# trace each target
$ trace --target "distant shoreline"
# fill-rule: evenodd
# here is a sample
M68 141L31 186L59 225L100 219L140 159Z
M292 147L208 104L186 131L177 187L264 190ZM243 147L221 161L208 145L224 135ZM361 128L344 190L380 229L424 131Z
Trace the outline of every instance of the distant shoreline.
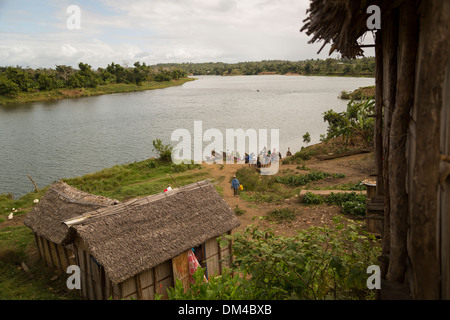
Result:
M258 76L271 75L292 76L300 76L311 77L315 76L322 77L338 77L359 78L376 78L372 75L366 74L361 75L343 74L323 74L325 73L310 74L288 73L284 74L272 72L264 72L253 75L241 74L236 73L234 74L224 74L220 75L210 74L190 74L189 76L195 77L204 76L221 76L225 77L240 76Z
M95 88L81 88L67 89L67 88L36 92L24 93L19 94L17 97L11 97L0 95L0 105L16 105L25 103L55 101L59 100L76 98L94 96L117 93L135 92L165 88L174 86L178 86L190 81L194 81L196 79L187 77L182 79L159 82L153 81L145 82L140 85L132 84L119 83L104 85L100 85Z

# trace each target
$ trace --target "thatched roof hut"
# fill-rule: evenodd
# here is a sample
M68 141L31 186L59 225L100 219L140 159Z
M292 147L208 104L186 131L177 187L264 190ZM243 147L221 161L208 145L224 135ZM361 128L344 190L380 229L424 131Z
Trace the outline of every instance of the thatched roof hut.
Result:
M375 38L376 72L375 126L374 139L377 176L375 205L381 200L383 225L382 235L383 253L380 259L382 285L380 299L450 299L450 69L450 1L432 0L428 1L392 0L312 0L303 31L312 36L311 42L323 41L332 45L331 51L337 50L345 57L354 58L363 54L359 38L367 32L372 32ZM368 30L367 21L370 15L366 11L370 5L377 5L380 10L381 30Z
M71 256L61 244L67 233L68 229L63 223L66 220L80 215L84 213L116 204L119 201L103 197L90 194L77 189L61 181L51 185L48 191L25 218L24 224L33 230L40 255L49 267L66 273L68 262L65 256Z
M216 238L229 232L240 224L230 207L216 190L213 184L207 181L202 181L155 195L131 200L114 206L104 207L67 220L63 223L70 229L62 244L73 244L77 250L78 264L86 274L83 296L93 299L113 297L125 298L131 295L140 298L151 298L158 288L158 281L164 287L173 285L176 270L171 260L196 247L203 246L202 250L206 261L206 269L209 274L220 273L218 258L224 258L224 249L230 255L230 248L219 248ZM146 288L140 278L153 270L153 274ZM162 279L155 270L159 267L166 276ZM92 270L92 266L99 268L95 274L87 274ZM134 284L131 290L126 283ZM217 256L214 261L210 261L213 255ZM102 283L101 278L106 279Z

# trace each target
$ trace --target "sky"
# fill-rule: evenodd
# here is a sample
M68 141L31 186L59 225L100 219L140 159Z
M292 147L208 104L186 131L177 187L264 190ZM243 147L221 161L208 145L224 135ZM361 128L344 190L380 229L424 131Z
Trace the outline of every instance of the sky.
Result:
M307 44L311 37L300 31L310 0L108 0L86 1L46 0L0 0L0 66L18 66L36 68L53 68L57 65L77 66L79 62L89 63L93 68L105 67L112 62L131 67L137 61L152 65L159 63L188 62L218 62L233 63L249 61L274 60L296 60L336 58L338 54L328 55L330 44L317 54L323 43ZM375 56L371 49L367 49L365 56ZM72 4L79 8L79 15L71 9ZM364 42L373 43L372 36L368 35Z

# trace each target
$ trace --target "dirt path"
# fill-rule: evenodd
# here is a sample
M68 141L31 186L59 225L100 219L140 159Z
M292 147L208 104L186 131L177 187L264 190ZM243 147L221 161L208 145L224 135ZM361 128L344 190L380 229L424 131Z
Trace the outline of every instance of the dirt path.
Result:
M233 210L237 206L241 209L245 210L245 214L238 216L241 224L234 232L242 231L250 224L260 225L262 227L273 228L276 234L283 235L294 235L298 230L314 226L321 226L326 224L330 225L334 216L340 213L340 207L327 205L305 206L300 204L298 197L294 196L280 204L272 203L254 203L242 200L240 197L234 196L230 181L239 168L246 165L229 164L221 165L214 164L212 165L205 165L210 172L211 177L223 191L222 194L225 200ZM347 157L323 161L314 158L304 163L307 169L319 170L330 173L344 173L346 178L327 179L313 183L314 185L321 188L333 185L349 183L355 183L371 177L374 173L373 154L361 154ZM263 217L273 209L290 208L296 213L296 218L293 222L273 223L266 220L260 220L259 217ZM294 164L280 165L279 172L289 172L297 174L303 173L304 175L305 171L297 169L298 165Z

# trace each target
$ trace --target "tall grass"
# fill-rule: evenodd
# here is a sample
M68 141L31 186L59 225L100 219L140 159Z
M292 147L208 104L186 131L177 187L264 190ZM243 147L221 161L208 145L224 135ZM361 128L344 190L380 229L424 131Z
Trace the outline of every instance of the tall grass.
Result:
M121 201L140 196L144 196L161 192L170 185L172 188L203 180L207 174L206 170L191 171L194 169L200 169L200 165L174 165L162 162L156 159L150 159L140 162L133 163L126 165L118 165L90 174L80 177L64 179L65 182L79 189L89 193L110 197Z

